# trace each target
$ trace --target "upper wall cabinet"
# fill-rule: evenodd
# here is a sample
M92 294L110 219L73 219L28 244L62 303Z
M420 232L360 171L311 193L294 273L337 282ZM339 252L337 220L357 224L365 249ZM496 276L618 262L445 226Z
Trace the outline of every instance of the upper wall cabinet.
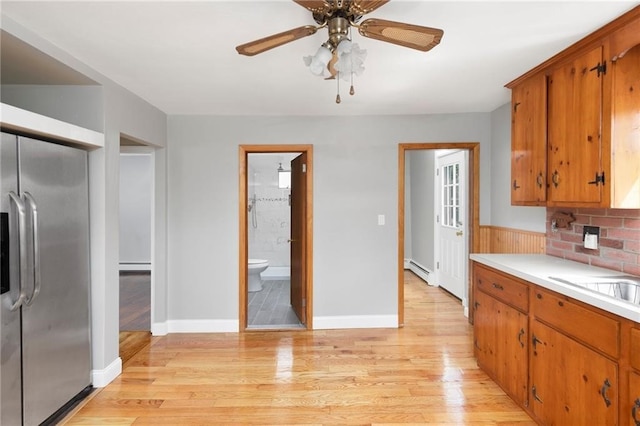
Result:
M512 204L583 207L640 208L640 5L507 85L512 91Z
M599 46L552 70L547 80L548 100L547 106L548 116L547 124L548 176L548 204L552 205L578 202L599 204L602 198L602 189L605 182L601 162L602 145L601 141L602 81L605 75L604 71L602 47Z
M513 205L544 205L546 201L546 85L545 74L539 73L527 79L512 89L512 126L511 167L512 181L511 185L512 193L511 200Z

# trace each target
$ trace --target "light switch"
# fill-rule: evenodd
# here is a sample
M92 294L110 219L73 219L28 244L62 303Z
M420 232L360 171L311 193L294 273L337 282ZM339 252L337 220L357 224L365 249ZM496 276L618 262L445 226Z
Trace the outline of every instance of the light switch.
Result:
M385 225L385 215L381 214L379 214L378 217L378 225L382 226Z

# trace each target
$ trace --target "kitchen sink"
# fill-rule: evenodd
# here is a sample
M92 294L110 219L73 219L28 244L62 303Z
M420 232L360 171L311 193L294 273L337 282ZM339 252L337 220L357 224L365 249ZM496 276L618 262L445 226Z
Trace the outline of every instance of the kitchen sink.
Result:
M640 306L640 277L625 275L599 276L562 275L556 276L549 276L550 279L567 284L577 286L627 302L635 304Z

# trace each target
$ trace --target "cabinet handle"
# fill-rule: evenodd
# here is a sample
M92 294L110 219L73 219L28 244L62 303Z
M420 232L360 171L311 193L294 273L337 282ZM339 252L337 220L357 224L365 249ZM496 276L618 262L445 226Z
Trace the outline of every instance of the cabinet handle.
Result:
M517 181L514 179L512 187L514 191L515 190L516 190L520 188L520 187L521 186L517 185Z
M521 328L520 332L518 334L518 340L521 345L521 347L523 347L525 346L521 338L524 336L525 332L523 328Z
M542 188L544 184L544 178L541 172L540 172L536 179L536 182L539 188Z
M601 183L603 185L605 184L605 180L604 173L603 171L600 175L596 171L595 178L593 181L586 182L589 184L598 186Z
M532 343L534 350L536 349L536 345L539 343L544 343L536 337L535 334L534 334L532 338Z
M493 287L496 289L503 291L504 289L505 288L501 285L497 283L492 283Z
M552 174L552 182L556 188L559 186L559 174L557 170Z
M601 395L607 407L611 406L611 402L609 399L606 394L607 390L611 387L611 385L608 379L609 378L605 379L605 380L601 389Z
M520 102L516 102L515 104L514 102L514 112L517 112L517 109L520 104L521 104Z
M535 385L532 388L532 394L535 400L536 400L541 403L543 403L543 400L538 396Z
M636 426L640 426L640 419L636 417L636 412L637 414L638 409L640 409L640 398L639 398L635 400L634 405L632 408L631 414Z

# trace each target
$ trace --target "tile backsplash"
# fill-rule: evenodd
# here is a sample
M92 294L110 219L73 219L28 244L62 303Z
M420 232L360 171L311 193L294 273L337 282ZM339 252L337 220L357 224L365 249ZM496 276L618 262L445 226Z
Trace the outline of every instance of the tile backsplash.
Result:
M592 265L640 276L640 209L602 209L580 208L547 208L546 247L546 254ZM588 249L583 246L583 226L596 226L600 228L600 234L599 245L597 249ZM552 217L559 212L572 214L575 219L567 229L560 228L552 230Z

